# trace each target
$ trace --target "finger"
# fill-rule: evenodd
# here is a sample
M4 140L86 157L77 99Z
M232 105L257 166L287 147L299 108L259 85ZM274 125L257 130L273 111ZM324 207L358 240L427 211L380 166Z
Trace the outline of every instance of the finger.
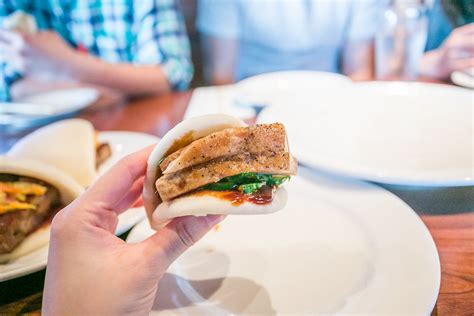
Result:
M84 199L87 201L100 201L103 208L114 210L116 206L120 203L122 199L130 190L138 179L144 176L147 165L147 160L154 146L150 146L133 154L129 155L121 160L91 186L84 195Z
M133 205L135 205L135 203L141 196L143 189L144 177L142 177L135 182L132 187L122 199L115 207L114 210L117 214L121 214L122 213L128 209Z
M454 52L460 51L465 52L469 52L472 54L474 51L474 41L470 38L463 38L459 39L455 40L457 41L450 42L449 46L450 54Z
M133 203L132 208L136 208L144 206L144 201L142 196L138 196L140 197Z
M469 48L467 47L451 49L449 51L448 57L450 60L467 59L474 58L474 46L473 46Z
M468 34L466 35L473 34L474 34L474 23L470 23L456 28L453 32L454 33L457 35L461 35Z
M474 42L472 39L472 35L468 35L470 36L459 36L454 39L447 42L446 47L450 52L451 54L451 51L464 51L472 53L474 52Z
M464 59L456 60L451 62L451 67L454 72L456 70L461 71L465 71L471 68L474 68L474 58L470 58L468 59Z
M226 217L222 215L207 215L209 216L199 217L189 216L177 218L173 220L162 229L146 240L145 239L144 244L149 251L146 252L151 260L159 260L167 267L180 255L191 246L199 240L217 224Z

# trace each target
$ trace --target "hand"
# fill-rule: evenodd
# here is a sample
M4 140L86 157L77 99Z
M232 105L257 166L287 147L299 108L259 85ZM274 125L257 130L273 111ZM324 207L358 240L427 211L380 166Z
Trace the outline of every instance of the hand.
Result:
M474 66L474 22L455 29L444 42L440 48L426 53L423 57L421 63L420 72L424 75L441 79L447 79L453 71L465 71Z
M80 58L80 54L60 37L56 32L50 31L43 31L36 33L20 33L15 31L11 31L0 29L0 54L2 59L11 62L16 69L26 77L32 77L44 80L56 81L71 78L73 77L72 70L72 65L77 63L78 58Z
M51 230L51 238L43 302L43 311L46 315L65 314L91 315L148 314L151 309L160 278L175 259L189 247L198 240L224 217L218 216L194 217L184 217L175 219L162 229L146 240L138 244L127 244L113 234L118 222L117 216L135 202L141 195L147 159L151 151L150 147L123 159L81 196L55 216Z

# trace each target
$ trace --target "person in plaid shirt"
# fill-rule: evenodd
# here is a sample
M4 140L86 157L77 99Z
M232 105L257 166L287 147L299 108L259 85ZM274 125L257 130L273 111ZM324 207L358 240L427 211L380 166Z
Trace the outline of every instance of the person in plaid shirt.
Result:
M7 100L9 96L9 89L14 82L20 79L27 81L48 82L76 82L119 90L127 95L134 95L165 92L171 89L180 90L186 89L192 78L192 67L189 42L187 37L183 18L177 7L175 0L98 0L88 1L72 0L68 1L54 0L0 0L0 100ZM30 33L4 28L10 16L19 11L33 17L39 32Z

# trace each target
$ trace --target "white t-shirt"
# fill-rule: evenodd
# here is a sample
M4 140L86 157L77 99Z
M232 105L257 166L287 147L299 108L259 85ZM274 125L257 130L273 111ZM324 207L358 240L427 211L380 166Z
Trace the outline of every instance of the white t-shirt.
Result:
M199 31L210 36L229 39L234 38L239 40L239 50L236 73L236 80L261 73L284 70L318 70L334 72L338 72L341 51L345 42L371 40L376 27L379 7L376 0L199 0L197 26Z

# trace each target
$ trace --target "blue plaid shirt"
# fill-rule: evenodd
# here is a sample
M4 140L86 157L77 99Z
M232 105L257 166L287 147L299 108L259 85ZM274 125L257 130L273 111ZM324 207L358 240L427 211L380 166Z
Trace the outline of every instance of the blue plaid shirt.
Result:
M127 62L138 65L160 64L167 77L169 82L173 89L182 90L187 88L192 78L193 70L190 55L190 47L186 32L183 18L177 7L175 0L18 0L0 0L0 26L6 17L17 10L21 10L29 14L33 15L40 30L50 29L57 32L74 47L84 49L110 63ZM8 87L21 76L4 61L0 66L0 100L8 99Z

